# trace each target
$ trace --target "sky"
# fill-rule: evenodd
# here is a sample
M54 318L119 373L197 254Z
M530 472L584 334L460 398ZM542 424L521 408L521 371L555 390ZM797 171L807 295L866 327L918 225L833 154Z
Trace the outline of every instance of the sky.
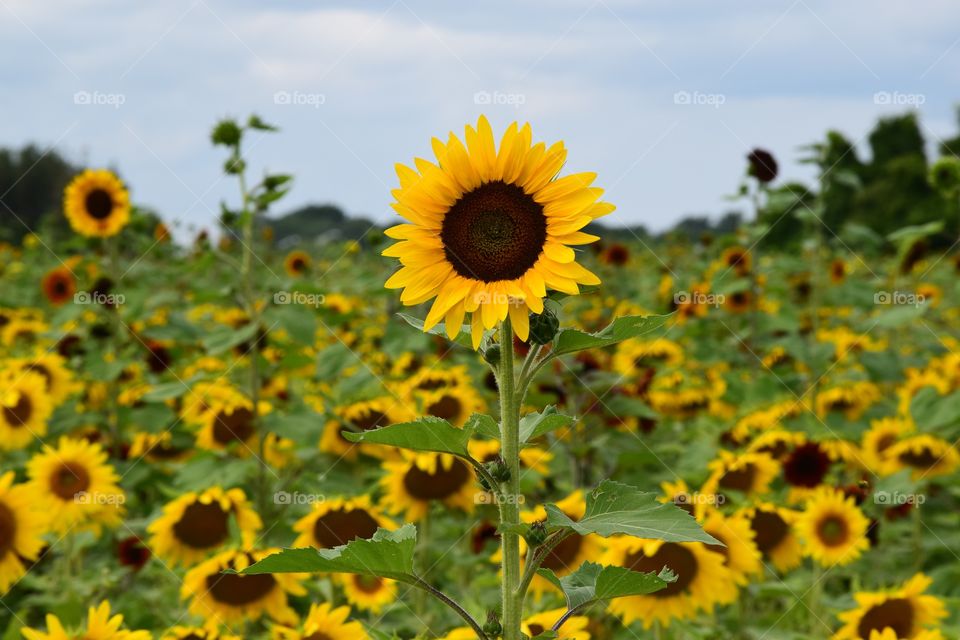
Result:
M739 2L623 0L434 1L178 0L135 2L97 0L0 0L1 145L18 146L31 142L59 151L78 164L115 167L129 185L135 203L153 208L185 234L190 228L212 228L222 201L237 202L238 185L222 175L223 151L210 145L209 129L220 117L256 114L282 128L278 134L252 136L247 147L253 176L268 171L295 174L295 185L277 213L310 203L336 203L349 213L389 222L395 163L431 156L430 138L462 130L484 112L499 131L515 120L532 124L535 141L565 140L569 151L566 171L596 171L606 199L618 206L610 224L642 224L659 232L686 215L722 215L744 172L746 153L756 145L771 150L782 164L781 179L811 180L811 168L797 162L801 146L820 139L830 127L844 132L867 154L866 136L878 117L917 109L932 150L937 139L956 135L960 72L960 5L953 0L907 3L894 0L743 0Z

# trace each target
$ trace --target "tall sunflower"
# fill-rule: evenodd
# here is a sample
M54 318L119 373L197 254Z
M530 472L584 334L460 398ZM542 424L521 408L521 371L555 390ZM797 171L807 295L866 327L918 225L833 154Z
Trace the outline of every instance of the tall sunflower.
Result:
M386 256L398 258L402 266L386 283L387 289L402 288L401 302L412 306L436 298L425 320L425 331L444 321L450 338L459 335L465 315L470 313L473 347L478 348L484 329L490 329L509 315L521 341L529 336L528 312L541 313L548 288L571 294L579 294L579 285L596 285L601 281L578 263L572 246L588 244L599 238L579 231L596 218L613 212L614 206L599 200L603 190L590 186L597 175L583 172L556 179L568 153L561 141L549 147L542 143L533 144L530 125L510 124L496 149L491 124L481 115L476 127L465 127L465 144L451 132L447 142L432 140L437 164L417 158L414 169L398 164L399 188L394 191L394 211L410 222L386 229L387 236L400 241L382 252Z
M88 237L108 237L116 235L130 221L130 209L129 194L120 180L112 171L88 169L74 178L65 189L64 198L64 210L71 227L75 232Z
M149 640L153 637L150 632L145 630L131 631L122 629L124 615L118 614L111 616L111 607L109 601L103 601L98 606L89 608L86 626L75 633L69 633L58 618L52 614L46 614L46 632L30 628L25 628L20 631L27 640Z
M25 563L36 560L43 545L42 535L45 531L45 521L39 512L34 509L31 496L23 485L13 485L15 472L9 471L0 476L0 595L5 594L10 587L26 573Z
M921 573L917 573L900 587L876 592L859 592L853 595L858 607L839 614L839 618L845 625L833 636L833 640L873 640L874 636L885 633L887 628L893 630L897 639L917 640L925 630L935 625L949 614L939 597L923 593L931 585L932 579Z

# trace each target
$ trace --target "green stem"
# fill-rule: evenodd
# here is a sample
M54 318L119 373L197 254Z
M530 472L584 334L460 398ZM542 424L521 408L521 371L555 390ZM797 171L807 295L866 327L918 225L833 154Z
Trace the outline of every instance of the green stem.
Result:
M810 601L809 605L810 617L810 628L811 634L815 635L818 633L820 624L820 609L823 591L823 582L824 578L821 566L815 561L813 567L813 584L810 591Z
M410 584L425 592L430 594L455 611L474 631L480 640L489 640L489 638L480 625L467 613L465 609L454 600L419 577L414 577Z
M501 525L519 525L520 468L519 463L519 406L514 367L513 333L509 317L500 326L500 357L498 381L500 400L501 454L510 472L510 477L506 484L506 490L499 501ZM520 579L520 559L519 536L514 529L501 532L502 558L502 612L503 640L519 640L521 631L521 600L516 592Z

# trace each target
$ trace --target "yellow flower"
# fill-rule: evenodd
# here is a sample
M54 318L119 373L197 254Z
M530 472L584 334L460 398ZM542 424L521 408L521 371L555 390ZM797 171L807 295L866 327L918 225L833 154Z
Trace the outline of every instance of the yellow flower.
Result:
M863 462L869 469L882 476L889 475L896 472L900 467L900 463L890 455L890 449L899 439L903 435L908 433L914 429L912 421L895 417L888 417L871 421L871 428L862 434L860 450Z
M319 445L320 450L352 461L356 460L360 452L375 457L386 459L396 459L398 454L394 447L371 444L357 444L347 441L341 433L346 430L355 431L365 431L411 420L416 416L401 401L391 396L384 396L362 401L335 408L333 412L337 419L330 420L326 423Z
M711 473L700 492L705 495L723 495L728 498L731 490L750 497L769 493L771 483L777 476L780 470L780 464L768 453L752 452L736 454L721 449L719 457L708 464Z
M75 232L88 237L108 237L116 235L129 222L130 216L129 194L117 176L109 170L96 170L88 169L75 177L65 189L64 198L64 210L71 227Z
M933 581L922 573L917 573L900 587L876 592L860 592L853 594L857 604L857 608L841 613L838 617L845 625L833 636L833 640L873 640L875 633L886 633L885 629L892 629L897 639L917 640L922 637L925 629L931 627L947 616L947 611L943 603L938 597L923 593Z
M40 631L30 628L25 628L20 631L27 640L150 640L152 636L149 631L129 631L121 629L123 622L123 615L119 614L111 616L111 608L108 601L104 601L99 605L88 609L87 623L84 628L76 633L68 633L58 618L52 614L46 614L46 632Z
M400 187L394 191L396 212L410 222L387 229L386 235L399 241L382 253L400 260L402 267L385 282L388 289L402 288L401 302L412 306L436 298L425 320L425 331L445 320L447 334L452 338L459 334L466 314L470 313L473 347L478 348L484 329L491 329L509 315L520 340L528 339L528 312L541 313L547 288L578 295L580 285L596 285L601 281L578 263L572 246L592 243L598 238L579 231L596 218L613 212L614 206L598 201L603 191L590 186L597 175L583 172L556 179L567 155L562 141L547 148L543 142L533 145L530 125L511 124L496 150L492 130L487 119L481 115L476 127L466 126L465 144L451 133L446 144L434 138L433 148L438 164L417 158L416 169L397 165Z
M426 515L432 503L441 502L447 506L469 512L473 511L478 496L474 470L464 462L448 454L412 454L404 452L401 460L384 462L382 466L388 473L379 481L384 490L382 503L390 513L399 514L404 513L407 520L419 521Z
M46 530L45 519L36 509L29 491L24 485L13 485L15 473L11 471L0 475L0 595L5 594L11 586L25 574L26 570L25 562L36 560L44 544L42 537Z
M800 565L802 561L802 549L793 527L798 516L797 512L770 504L761 502L737 512L748 520L754 535L754 541L764 560L771 563L779 572L784 573Z
M855 504L854 498L845 496L843 492L829 487L824 487L815 492L807 502L803 513L797 518L795 529L803 542L806 554L825 567L848 564L856 559L870 547L866 535L869 525L869 521Z
M726 516L713 509L707 515L703 523L703 530L725 545L706 545L706 549L720 554L724 559L724 564L731 572L734 582L740 586L746 586L751 575L761 575L763 570L761 555L754 542L756 535L752 528L748 519L741 514Z
M299 548L311 546L318 548L331 548L346 544L356 538L370 539L379 528L394 530L396 525L371 504L370 497L365 495L353 498L332 498L314 503L310 512L295 523L292 529L299 534L293 545Z
M242 640L239 636L221 633L216 627L187 627L178 625L170 629L162 636L161 640Z
M284 260L284 267L287 274L293 277L301 276L310 270L311 263L311 259L309 255L303 251L296 250L289 253Z
M323 638L327 640L369 640L369 636L361 624L355 621L348 621L350 614L350 608L346 606L335 608L329 603L312 604L306 618L298 628L279 625L273 627L271 640L310 640L318 638Z
M54 409L46 392L46 383L41 374L30 371L7 370L0 377L0 450L24 448L35 440L39 440L47 433L47 422Z
M565 613L566 609L555 609L532 615L523 620L521 624L521 631L531 637L535 637L551 628ZM588 630L589 618L582 616L570 616L557 630L557 640L590 640L590 634Z
M378 615L384 607L397 599L397 586L394 581L384 578L354 574L336 574L335 581L342 586L346 598L349 603L359 609L369 611Z
M891 461L895 461L900 468L909 468L913 470L912 477L916 480L950 474L960 466L960 454L950 442L927 434L922 434L907 438L891 446L887 452Z

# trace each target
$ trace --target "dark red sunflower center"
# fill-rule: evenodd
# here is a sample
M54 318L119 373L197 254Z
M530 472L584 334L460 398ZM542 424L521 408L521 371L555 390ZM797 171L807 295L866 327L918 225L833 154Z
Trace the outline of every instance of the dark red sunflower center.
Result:
M787 524L777 513L758 510L751 521L751 527L755 534L755 542L759 551L766 556L780 545L790 532Z
M841 517L837 515L828 515L819 521L817 527L817 534L821 542L826 546L830 547L839 546L843 544L847 541L849 529L846 521Z
M85 199L85 207L88 214L93 218L97 220L104 220L109 217L113 209L113 199L107 191L100 189L96 189L89 192Z
M16 517L10 508L5 504L0 501L0 560L3 560L8 553L13 550L17 527Z
M27 424L31 416L33 408L29 397L21 393L17 402L13 407L3 407L3 414L5 422L12 427L21 427Z
M455 459L449 469L443 467L438 463L436 473L430 473L414 465L406 473L403 479L404 486L407 492L413 497L420 500L442 500L456 494L465 484L469 478L469 472L465 464Z
M442 223L441 238L447 260L458 274L466 278L488 282L517 279L536 263L547 238L547 222L542 205L538 203L520 187L500 181L493 181L482 185L461 197L446 214Z
M177 539L184 544L195 549L204 549L216 546L228 538L228 524L229 512L223 510L217 502L206 504L199 502L194 502L187 507L178 521L173 525L173 532Z
M88 471L81 465L69 462L64 462L58 467L50 477L50 488L53 493L63 500L74 500L77 494L86 491L90 485L90 477Z
M219 443L225 445L235 441L245 442L254 434L253 413L247 408L237 408L230 415L223 412L216 415L213 427L213 437Z
M868 610L863 616L858 627L858 637L869 638L872 631L882 631L887 628L894 629L898 638L910 638L913 634L914 610L909 601L902 598L889 600Z
M810 488L818 486L823 480L830 468L831 464L829 456L815 443L808 443L797 447L784 463L783 469L785 478L790 485Z
M666 587L653 593L654 597L660 598L669 597L684 592L696 577L699 567L696 556L687 548L675 543L666 543L659 548L655 554L648 556L642 553L636 553L631 555L626 559L625 566L636 571L658 573L665 566L672 570L677 576L677 580Z
M214 574L207 577L206 582L209 592L216 601L233 606L243 606L253 604L268 595L276 585L276 580L271 574L245 575L223 574Z
M313 530L315 542L320 548L331 548L345 544L357 538L369 539L374 535L379 525L375 519L366 511L362 509L354 509L350 511L338 510L332 511L318 518L315 522Z
M450 421L454 421L459 417L462 410L462 405L459 399L451 395L444 395L436 401L430 404L426 409L427 414Z

